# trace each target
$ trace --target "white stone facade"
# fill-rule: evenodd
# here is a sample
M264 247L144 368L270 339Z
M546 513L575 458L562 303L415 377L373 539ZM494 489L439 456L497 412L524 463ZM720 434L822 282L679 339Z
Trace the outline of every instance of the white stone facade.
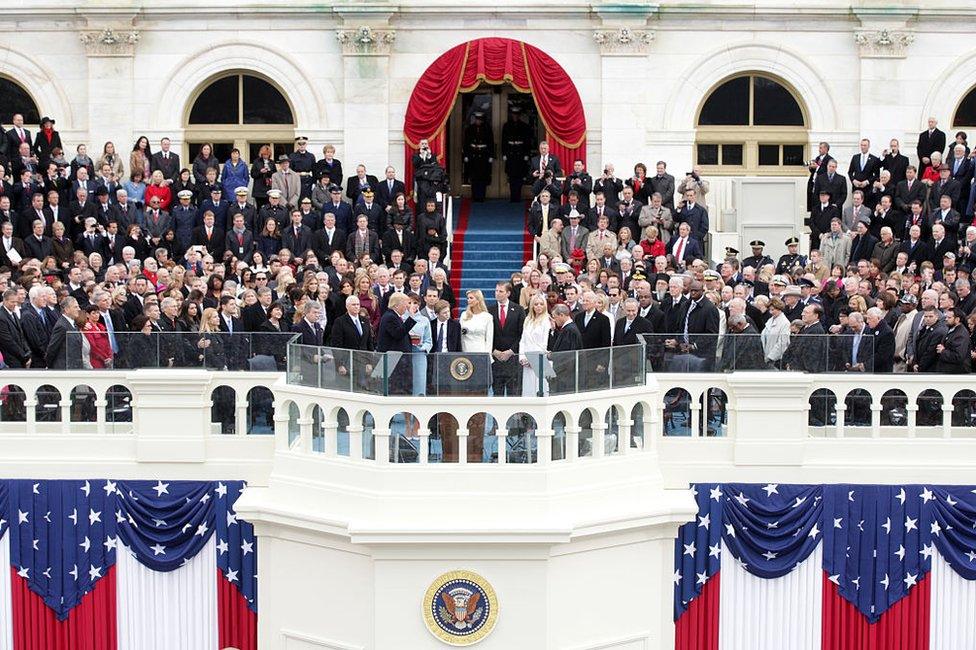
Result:
M781 0L728 3L713 0L690 7L677 2L505 0L462 3L428 0L406 3L347 0L317 7L291 0L271 2L211 0L207 3L88 0L70 6L48 2L21 4L4 11L12 25L0 40L0 72L21 82L35 99L41 112L55 117L67 148L86 141L93 151L109 138L126 151L138 135L170 136L179 153L191 97L208 81L228 70L251 71L274 81L291 103L299 133L310 137L309 150L319 153L324 142L335 143L345 164L364 162L372 169L403 164L403 115L416 80L436 57L454 45L489 35L530 42L555 58L575 80L586 110L589 169L612 161L621 173L638 161L666 160L678 176L691 165L696 114L708 91L729 75L752 70L774 75L795 89L807 112L810 145L827 139L843 170L860 137L871 137L876 154L895 136L910 154L929 114L948 132L956 106L976 81L969 27L976 16L976 3L942 0L789 2ZM752 217L747 211L725 225L721 218L747 200L743 187L728 178L716 183L709 199L715 231L738 229ZM803 215L799 205L783 226L800 229ZM804 177L788 179L802 196ZM366 27L366 42L357 41Z

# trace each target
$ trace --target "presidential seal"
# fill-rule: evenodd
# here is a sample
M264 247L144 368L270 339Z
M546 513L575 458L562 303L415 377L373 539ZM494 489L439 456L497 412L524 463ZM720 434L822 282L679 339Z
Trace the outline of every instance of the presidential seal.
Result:
M428 630L441 641L451 646L468 646L476 643L490 634L498 618L498 605L495 591L483 577L471 571L459 570L446 573L435 579L426 592L423 603L423 616Z
M456 357L451 363L449 368L451 376L456 380L460 382L466 381L472 377L474 369L473 361L466 357Z

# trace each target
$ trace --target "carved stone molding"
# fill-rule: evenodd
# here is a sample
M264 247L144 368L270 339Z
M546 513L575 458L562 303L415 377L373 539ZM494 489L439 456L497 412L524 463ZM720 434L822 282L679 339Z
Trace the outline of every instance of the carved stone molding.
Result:
M94 31L83 31L79 33L79 38L86 48L88 54L92 56L133 56L135 45L139 42L140 33L136 31L108 28Z
M616 29L598 29L593 32L594 41L600 48L602 54L645 54L656 37L652 30L636 29L623 27Z
M388 29L375 29L364 25L354 29L343 29L337 31L337 38L343 49L343 53L349 55L374 56L390 54L396 38L396 31Z
M913 32L884 29L860 31L854 33L855 42L858 46L860 56L868 58L905 58L907 54L907 48L916 40Z

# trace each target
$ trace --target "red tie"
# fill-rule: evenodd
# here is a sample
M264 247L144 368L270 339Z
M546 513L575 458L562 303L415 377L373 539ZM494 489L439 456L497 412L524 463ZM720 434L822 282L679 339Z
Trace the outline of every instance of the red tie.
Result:
M675 253L675 261L679 264L683 259L683 252L685 245L685 239L680 237Z
M501 327L504 327L506 322L506 310L504 306L500 305L499 308L499 320Z

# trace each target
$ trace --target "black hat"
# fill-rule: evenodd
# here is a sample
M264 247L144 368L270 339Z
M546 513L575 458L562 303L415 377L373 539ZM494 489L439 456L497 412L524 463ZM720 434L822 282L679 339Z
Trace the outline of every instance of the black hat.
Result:
M961 273L972 274L973 266L971 262L967 261L961 264L957 269L957 273Z
M826 189L822 189L821 191L820 189L819 195L830 195L830 191Z
M278 163L283 162L290 161L289 156L285 154L281 154L277 159Z
M295 142L298 143L306 143L308 142L308 138L304 136L299 136L295 138Z
M329 187L329 192L331 193L336 192L340 192L341 194L341 187L335 184L331 184Z
M815 287L815 283L811 280L809 278L801 277L798 281L799 286L805 286L811 288Z
M799 245L800 241L796 236L794 236L786 240L785 245L788 246L795 245Z
M54 119L47 116L43 116L45 117L42 117L39 123L42 127L45 123L51 123L52 125L56 123Z
M666 273L657 273L655 276L655 282L661 281L668 282L670 281L670 277L671 276Z
M95 196L108 196L109 194L108 188L104 185L98 185L95 191Z
M761 248L765 246L765 243L762 241L757 239L750 242L750 247L756 248L757 247Z
M727 257L734 257L738 255L739 251L736 249L732 247L727 247L726 246L725 251Z

